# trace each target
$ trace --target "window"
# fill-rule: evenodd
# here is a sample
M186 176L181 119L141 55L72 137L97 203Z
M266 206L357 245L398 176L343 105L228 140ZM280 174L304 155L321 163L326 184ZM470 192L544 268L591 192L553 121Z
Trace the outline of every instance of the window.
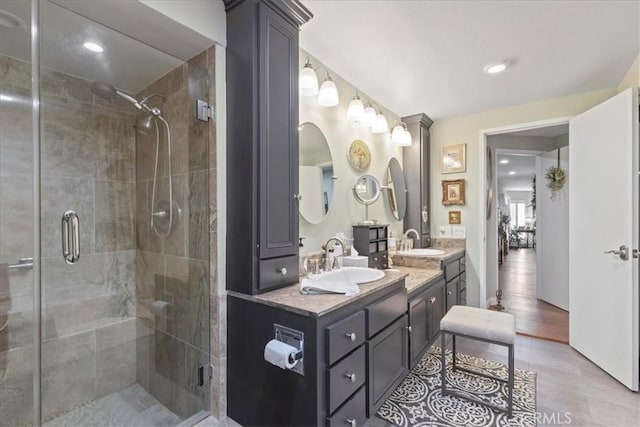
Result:
M524 202L514 202L510 204L510 224L512 228L526 227L525 213L526 211L526 206Z

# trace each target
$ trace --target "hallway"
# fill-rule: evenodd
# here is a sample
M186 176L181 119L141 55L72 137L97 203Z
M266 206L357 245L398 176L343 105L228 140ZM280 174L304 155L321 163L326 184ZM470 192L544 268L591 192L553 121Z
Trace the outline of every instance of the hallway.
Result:
M511 249L499 269L499 279L500 287L503 291L503 304L507 310L516 316L516 329L519 334L565 343L569 342L569 313L557 307L536 298L536 256L535 249L526 249Z

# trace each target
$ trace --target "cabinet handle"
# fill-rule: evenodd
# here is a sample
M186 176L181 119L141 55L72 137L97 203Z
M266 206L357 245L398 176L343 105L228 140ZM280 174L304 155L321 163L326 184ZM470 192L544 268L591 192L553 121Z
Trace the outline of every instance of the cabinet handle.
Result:
M412 331L412 326L407 326L406 329L410 334Z
M452 295L452 293L453 292L449 291L447 293L448 296Z
M278 271L282 276L286 276L288 272L287 268L285 267L281 267L283 268L279 268Z
M352 427L357 427L357 421L354 419L348 419L348 418L344 421Z
M345 373L345 378L349 379L352 383L355 383L356 379L356 374L354 373Z
M294 193L293 198L298 201L302 200L302 195L300 194L295 194Z
M345 335L350 341L355 342L357 338L357 337L356 333L346 333Z
M433 304L434 303L436 302L436 297L431 297L429 300L429 302Z

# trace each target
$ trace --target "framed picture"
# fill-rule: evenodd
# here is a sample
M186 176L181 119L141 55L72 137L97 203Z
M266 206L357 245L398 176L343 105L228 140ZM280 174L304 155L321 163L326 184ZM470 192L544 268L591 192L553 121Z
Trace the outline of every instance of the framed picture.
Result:
M464 178L459 180L443 180L442 183L443 198L442 201L443 205L465 205L465 182Z
M455 145L442 147L442 174L466 172L466 144Z
M461 211L450 211L448 212L449 218L449 224L461 224Z

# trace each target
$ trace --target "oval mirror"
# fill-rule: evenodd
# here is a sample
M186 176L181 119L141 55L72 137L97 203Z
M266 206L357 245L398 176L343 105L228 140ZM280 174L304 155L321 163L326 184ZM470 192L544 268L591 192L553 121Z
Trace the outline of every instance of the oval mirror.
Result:
M394 218L398 221L403 220L406 212L407 196L407 192L404 178L402 168L399 162L395 157L390 159L387 169L386 178L387 200L390 209Z
M365 205L369 205L377 201L380 196L381 189L379 181L374 177L370 175L364 175L358 178L353 188L354 195L357 201Z
M299 139L299 212L306 221L312 224L318 224L322 222L328 213L332 202L335 176L332 157L327 140L321 130L314 123L306 122L300 126Z

